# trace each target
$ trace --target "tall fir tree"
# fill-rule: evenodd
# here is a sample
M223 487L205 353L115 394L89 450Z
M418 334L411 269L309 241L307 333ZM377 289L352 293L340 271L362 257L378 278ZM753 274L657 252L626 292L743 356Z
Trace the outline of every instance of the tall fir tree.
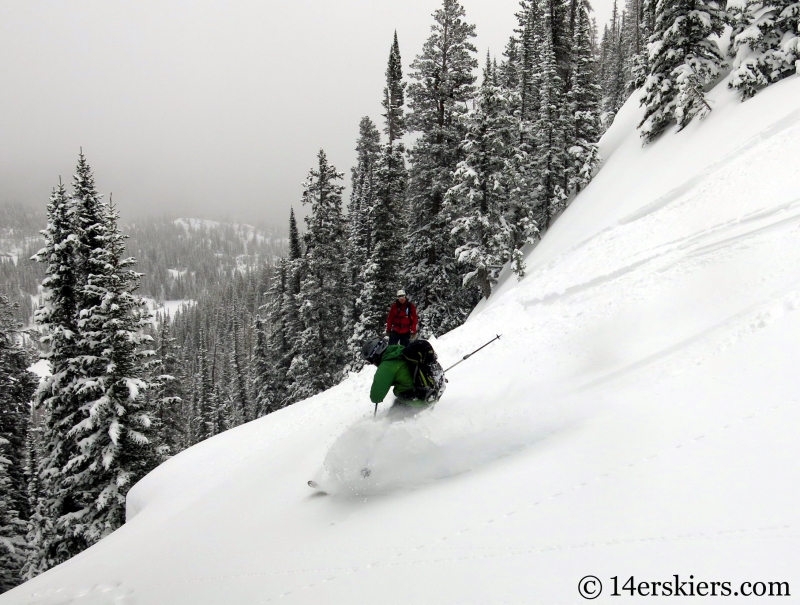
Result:
M502 265L511 258L513 243L512 227L505 212L509 197L508 160L516 143L516 122L508 110L509 106L496 74L497 68L491 61L487 52L487 62L466 137L463 145L466 157L459 165L454 176L455 184L446 195L444 212L452 226L451 235L461 273L463 287L475 289L484 299L489 297Z
M256 402L257 415L262 416L276 411L289 403L289 379L287 375L294 355L293 334L289 329L291 318L286 308L295 309L295 298L290 292L290 286L292 259L281 258L278 262L278 269L273 279L265 307L266 320L257 317L255 326L256 342L253 354L253 372L252 376L253 396Z
M402 61L397 34L395 30L386 72L386 86L384 90L384 97L382 104L385 112L383 116L385 120L385 132L391 145L402 138L406 128L404 110L406 85L403 81Z
M234 304L231 329L231 335L232 347L230 351L230 361L232 376L231 392L232 408L234 421L231 426L237 426L245 422L249 422L255 418L254 410L248 387L248 369L243 345L244 333L241 321L242 310L239 305Z
M250 383L251 397L254 402L256 417L261 417L278 409L277 402L280 396L272 395L278 390L276 382L281 378L274 371L274 360L268 345L267 324L261 316L257 315L254 322L255 342L250 370Z
M124 521L124 498L130 486L156 463L152 444L148 438L150 423L144 392L148 386L143 377L143 346L148 338L142 330L150 321L143 299L133 293L140 276L130 269L134 259L123 259L124 237L118 229L116 211L102 200L95 186L93 173L81 152L70 199L61 185L55 190L48 208L49 223L45 235L46 246L36 257L46 264L45 304L36 316L51 349L47 356L54 374L40 386L35 403L42 413L41 454L38 467L40 494L34 517L41 526L31 531L34 541L25 573L33 576L69 558L114 530Z
M280 368L285 370L287 394L287 398L284 404L292 402L289 392L292 379L288 371L296 353L296 344L304 328L302 324L299 312L301 282L304 276L303 272L304 268L303 261L304 249L294 213L293 207L290 212L289 233L289 255L287 264L285 268L286 274L285 278L286 284L280 309L281 327L284 335L286 347L285 355L280 363ZM275 323L270 317L270 325Z
M356 360L365 329L361 317L368 314L370 297L365 295L367 277L367 268L371 258L375 241L375 216L378 194L378 167L381 151L379 132L369 117L363 117L359 125L359 135L356 145L357 163L352 169L352 185L348 216L348 267L350 307L347 314L349 324L344 332L350 336L349 345L351 360ZM395 110L389 102L389 116L393 115Z
M29 579L81 552L89 545L83 535L67 527L67 520L81 509L69 479L69 464L79 451L76 443L67 433L82 420L79 390L83 372L78 359L79 317L81 288L85 280L78 255L76 234L79 226L75 201L69 196L64 185L60 182L52 194L47 208L48 224L43 232L45 247L33 258L46 266L42 286L44 303L36 312L35 319L43 333L42 341L48 349L42 356L49 364L52 373L41 382L35 397L35 406L42 416L37 467L34 471L39 494L33 515L37 523L30 531L31 548L25 568L25 576Z
M156 435L158 454L162 460L179 453L185 446L186 440L184 418L184 391L183 386L186 376L179 358L179 348L171 330L170 314L166 314L160 319L160 327L155 358L150 367L151 377L151 386L148 391L153 413L153 431Z
M342 211L342 186L336 183L345 176L329 164L324 151L319 151L317 168L311 170L304 186L303 203L310 205L311 213L306 218L307 230L305 234L306 250L301 262L302 279L298 296L300 325L302 329L296 341L296 353L288 373L292 379L291 396L294 401L311 396L333 386L339 381L346 357L346 342L342 333L342 322L346 309L346 299L341 295L346 286L346 269L341 261L345 256L345 223Z
M22 572L27 552L27 524L30 514L28 495L28 478L25 473L31 399L36 387L35 376L27 369L32 361L29 352L23 345L24 335L19 324L14 317L16 309L5 295L0 295L0 594L23 582Z
M590 7L587 0L579 0L575 17L572 50L572 64L570 88L567 99L571 116L570 132L568 134L569 155L571 160L570 179L568 190L578 192L587 185L599 163L598 143L601 134L600 115L600 101L601 89L595 80L597 68L592 51L592 41L591 24L589 15Z
M131 269L136 260L124 257L124 236L118 228L118 214L113 206L100 203L96 209L83 209L82 217L98 216L98 222L84 221L84 231L77 239L88 255L86 265L89 271L83 293L83 305L78 323L82 365L89 371L80 386L82 420L70 429L69 435L77 441L78 453L69 463L69 482L81 508L69 517L68 526L92 544L114 531L125 522L125 496L130 488L156 465L156 461L151 434L151 413L144 395L149 386L144 377L143 368L145 358L153 352L143 349L152 339L143 332L151 319L145 301L134 292L141 276ZM77 198L79 204L95 203L99 196L90 200L88 191L85 198Z
M551 220L565 205L567 198L569 159L567 154L568 110L564 95L564 84L559 73L554 35L558 30L553 23L555 13L549 6L555 0L541 0L542 16L537 30L538 46L536 69L538 76L539 100L539 112L533 126L533 138L535 145L536 168L538 184L538 197L542 205L541 227L545 230L549 228Z
M718 76L724 60L717 42L710 36L720 36L729 18L723 2L715 0L659 0L656 9L655 29L649 43L650 72L645 85L645 93L641 102L645 107L645 115L639 126L642 136L646 143L655 140L670 124L675 123L682 129L696 116L702 118L712 109L705 99L703 88Z
M444 0L441 8L435 12L431 35L412 64L410 76L414 81L408 88L410 112L407 119L409 129L420 134L410 154L411 165L408 189L408 216L409 234L405 248L405 284L420 312L421 330L437 336L462 324L477 299L470 292L462 288L454 250L449 238L450 227L441 212L445 194L452 185L452 175L463 155L462 142L466 133L467 102L474 96L474 71L477 67L476 49L470 40L475 36L475 27L464 21L465 12L458 0Z
M401 252L406 239L405 220L405 198L407 182L407 174L404 157L405 149L401 139L406 127L404 111L405 93L399 44L395 33L386 71L386 83L383 102L385 123L384 130L388 140L378 151L375 175L376 187L373 203L365 214L370 236L369 252L362 266L358 302L359 314L350 339L350 363L352 368L359 368L364 364L359 354L363 340L383 332L388 309L396 291L401 286L400 279Z
M601 77L603 112L605 125L610 125L617 112L627 98L627 89L625 73L626 61L626 49L624 35L627 20L624 12L620 14L616 0L614 0L611 23L605 28L601 46Z

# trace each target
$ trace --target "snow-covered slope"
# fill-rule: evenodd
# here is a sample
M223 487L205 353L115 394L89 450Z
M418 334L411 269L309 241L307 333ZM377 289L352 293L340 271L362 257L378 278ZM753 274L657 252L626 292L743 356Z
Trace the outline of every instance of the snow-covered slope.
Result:
M800 77L792 77L741 105L723 84L711 92L712 115L643 149L635 129L641 110L629 101L603 141L604 168L528 257L529 275L521 282L508 278L464 326L436 342L445 366L499 332L503 339L452 371L446 395L433 411L403 422L372 421L368 395L370 369L323 394L201 444L172 459L140 483L129 495L129 524L73 560L0 597L0 603L75 604L413 604L577 603L580 578L592 574L605 583L601 602L613 591L610 577L647 582L726 582L737 592L742 582L787 581L794 595L800 594L800 465L798 360L800 356ZM304 483L316 477L332 495L314 495ZM365 463L374 470L366 480L357 473Z

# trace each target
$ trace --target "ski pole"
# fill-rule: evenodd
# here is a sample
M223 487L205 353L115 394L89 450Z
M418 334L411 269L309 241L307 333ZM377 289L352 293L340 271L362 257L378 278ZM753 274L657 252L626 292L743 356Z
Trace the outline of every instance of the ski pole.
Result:
M374 416L372 417L376 418L377 415L378 403L376 403L375 406Z
M470 353L466 355L460 360L445 370L444 369L444 373L445 373L452 369L470 357L496 340L500 339L501 335L497 334L495 338L492 339L477 349Z

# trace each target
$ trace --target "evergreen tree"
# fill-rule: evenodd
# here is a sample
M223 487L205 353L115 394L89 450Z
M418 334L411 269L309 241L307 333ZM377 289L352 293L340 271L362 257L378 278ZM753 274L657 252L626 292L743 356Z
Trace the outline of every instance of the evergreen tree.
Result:
M128 488L155 464L153 449L148 437L150 423L144 392L148 386L143 377L143 344L150 338L142 332L150 318L142 298L133 294L140 275L129 269L134 261L122 257L124 236L118 231L116 211L100 199L90 167L81 152L74 181L72 198L68 198L62 185L55 190L48 207L49 225L44 233L46 245L36 258L48 265L44 283L46 305L36 314L50 348L48 356L53 374L40 386L35 403L42 411L41 457L38 468L40 496L34 516L40 525L31 532L35 542L25 572L31 577L69 558L117 528L124 520L124 501Z
M81 309L78 325L79 332L80 362L87 374L79 387L81 421L69 429L68 437L77 441L78 453L68 462L69 482L79 509L65 520L66 527L82 536L87 544L93 544L122 525L125 519L125 497L129 488L154 467L156 462L150 435L151 417L144 394L149 387L143 375L144 359L153 352L143 350L143 346L152 339L142 332L151 319L144 300L134 293L140 276L130 268L136 260L124 257L124 237L117 226L118 215L113 206L100 203L93 210L85 207L100 197L91 198L88 189L85 198L77 198L83 223L83 232L78 235L79 246L89 254L85 265L89 272L82 294L83 304L94 303ZM76 197L82 191L76 188Z
M292 261L284 258L279 261L277 274L274 278L265 308L267 321L257 317L255 325L256 341L253 357L252 392L256 403L257 416L262 416L278 410L289 402L289 380L287 376L294 354L294 348L290 340L290 335L287 329L289 318L285 308L295 306L294 296L289 293L290 270Z
M280 321L286 349L279 368L285 369L287 375L296 351L296 344L304 328L299 313L300 289L303 278L303 247L293 210L291 208L290 215L289 238L290 242L288 262L285 267L285 288L283 288L283 297L280 307ZM287 390L293 379L287 376L286 380ZM270 325L274 324L274 318L270 316ZM291 402L287 398L286 403Z
M278 393L280 385L276 384L281 378L274 372L273 359L268 343L267 327L263 317L256 315L254 328L255 334L255 344L252 358L250 380L251 396L255 405L255 416L260 417L279 409L279 404L281 397Z
M729 85L739 90L743 100L750 98L760 89L796 73L800 70L800 4L795 0L748 0L746 8L743 14L741 31L734 31L733 46L735 56L733 73Z
M624 22L625 28L622 34L622 45L624 49L625 68L626 96L644 85L648 71L648 64L647 41L652 33L655 1L651 0L626 0L626 18Z
M335 182L344 176L328 163L325 153L321 149L318 155L318 167L311 170L304 185L303 202L311 206L311 214L306 218L307 230L305 235L306 251L301 261L301 274L299 316L302 329L296 341L296 353L288 373L293 380L290 395L293 401L311 396L333 386L339 381L346 356L346 346L342 331L342 319L345 314L346 300L341 296L346 284L346 271L341 261L345 256L345 225L342 212L341 186Z
M36 387L35 376L27 370L30 363L30 354L23 348L20 325L14 318L15 308L4 295L0 295L0 594L21 583L27 547L26 536L27 531L26 522L30 513L27 492L27 479L24 473L31 399Z
M54 190L48 205L48 225L43 232L45 247L33 258L46 265L46 276L43 281L44 303L36 313L36 321L43 331L42 342L49 347L43 357L50 365L51 375L43 380L36 393L35 406L42 414L39 463L35 470L39 491L34 517L37 523L30 532L32 546L25 570L26 578L31 578L81 552L88 545L83 535L66 527L65 521L82 509L69 481L68 465L79 452L77 444L67 433L83 419L80 410L79 380L84 376L78 358L78 312L80 308L80 289L85 282L78 259L76 234L78 227L76 205L61 182Z
M153 413L153 431L157 436L158 452L162 460L178 453L183 449L186 441L183 407L184 403L184 393L183 384L185 377L178 355L179 349L171 332L170 316L166 314L161 319L155 361L151 367L152 378L149 392Z
M231 337L233 346L230 352L230 362L233 380L231 385L232 389L231 397L235 421L231 426L237 426L245 422L249 422L255 418L253 407L250 400L248 389L247 370L243 348L243 331L240 317L242 311L233 305Z
M390 145L399 140L405 132L405 120L403 107L405 103L405 91L406 85L403 81L402 64L397 34L395 30L386 73L387 84L384 90L384 99L382 103L385 112L383 116L385 120L385 129Z
M202 441L213 436L219 432L219 427L217 421L217 403L214 397L214 376L216 352L215 349L210 363L207 346L206 333L201 329L198 356L198 381L196 389L196 406L199 417L198 430L198 440Z
M536 66L539 94L539 112L533 127L538 188L538 197L542 204L541 226L547 230L554 215L565 206L567 194L569 159L566 148L568 129L567 108L563 92L564 88L557 65L554 42L553 12L549 6L553 0L542 0L542 18L536 35L539 41Z
M359 126L359 137L356 144L357 164L352 170L352 190L350 200L348 219L348 270L350 282L350 296L351 304L348 316L350 325L345 327L345 333L351 335L349 346L351 359L355 360L359 351L364 329L361 319L371 300L365 294L367 275L367 268L373 252L376 222L376 210L378 195L378 167L381 152L379 132L369 117L363 117ZM390 103L391 99L387 97L387 115L397 123L402 116ZM389 69L394 69L391 61Z
M370 237L369 252L361 266L360 286L357 306L358 314L350 341L350 367L359 368L364 364L359 354L363 341L384 331L388 306L400 284L401 253L406 237L404 218L407 175L404 158L405 148L400 138L405 131L404 100L405 85L403 78L399 45L395 34L386 72L386 86L384 90L385 128L388 141L383 147L377 149L375 177L377 187L372 204L365 213ZM378 143L377 136L371 140Z
M626 24L625 13L619 14L616 0L614 1L611 24L605 29L601 47L601 81L603 96L603 110L605 114L604 120L607 125L611 124L617 112L627 98L627 89L625 73L626 58L624 34Z
M649 44L650 72L646 82L642 103L646 108L644 117L639 126L646 143L652 141L672 123L677 123L682 130L695 116L704 117L711 109L704 97L703 87L718 76L723 60L718 44L710 36L720 36L728 17L723 3L715 0L681 0L677 2L666 0L659 0L656 9L655 29Z
M569 138L569 152L571 159L569 190L579 191L587 185L599 163L599 157L597 143L601 135L600 116L600 86L595 83L596 67L592 51L591 28L589 17L590 8L587 0L580 0L575 20L572 50L573 54L573 66L571 72L571 83L568 99L571 117L571 130Z
M408 213L409 235L405 249L405 284L420 311L421 325L426 333L441 334L463 323L477 299L461 287L459 273L449 235L450 228L441 212L445 194L452 185L452 175L463 154L461 143L466 133L466 103L474 94L475 47L470 41L475 35L474 26L464 22L464 10L458 0L443 0L442 7L435 12L431 35L412 65L411 77L414 81L408 88L410 111L407 120L409 129L420 134L410 154L411 162L408 190Z
M508 112L504 91L499 85L496 69L488 55L482 84L476 100L476 110L470 118L470 125L463 145L466 157L459 165L454 176L455 184L447 193L444 211L452 225L452 237L459 266L462 267L462 283L464 287L476 289L483 297L488 298L502 265L511 258L514 237L508 232L511 226L505 213L506 202L509 198L507 172L508 166L507 159L516 144L516 122Z

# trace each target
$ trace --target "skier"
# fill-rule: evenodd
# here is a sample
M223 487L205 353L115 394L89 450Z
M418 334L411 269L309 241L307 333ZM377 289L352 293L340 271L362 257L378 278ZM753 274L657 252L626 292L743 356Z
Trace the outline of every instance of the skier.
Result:
M378 367L374 377L370 393L371 402L377 404L383 401L391 388L394 387L394 395L398 400L413 401L414 382L408 366L402 354L404 347L398 344L389 345L385 339L375 339L368 340L362 347L362 357L370 363Z
M378 367L374 377L370 393L371 400L376 406L384 400L390 389L394 387L395 402L392 407L395 412L399 409L415 413L428 407L431 403L435 403L444 391L444 374L429 343L419 340L407 349L399 344L389 345L386 340L374 338L364 343L361 356L370 363ZM415 374L422 385L415 383ZM419 360L419 364L413 363L415 358Z
M389 337L389 345L401 344L408 347L410 340L416 337L418 317L415 305L407 299L405 291L402 289L397 291L397 299L392 305L388 314L386 335Z

